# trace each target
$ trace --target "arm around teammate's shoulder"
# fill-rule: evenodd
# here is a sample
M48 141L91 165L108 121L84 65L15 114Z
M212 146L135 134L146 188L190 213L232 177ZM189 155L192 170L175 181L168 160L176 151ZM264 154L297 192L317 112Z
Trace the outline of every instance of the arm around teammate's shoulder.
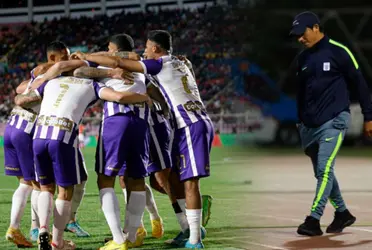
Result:
M151 100L148 95L144 94L140 94L132 92L127 91L119 92L107 87L103 88L99 91L99 98L104 100L107 101L115 102L125 104L131 104L147 102L149 105L151 102Z

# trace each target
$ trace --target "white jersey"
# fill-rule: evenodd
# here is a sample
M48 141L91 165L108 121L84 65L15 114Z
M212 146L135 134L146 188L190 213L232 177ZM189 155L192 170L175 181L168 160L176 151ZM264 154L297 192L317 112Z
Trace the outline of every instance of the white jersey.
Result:
M149 114L149 110L148 105L144 103L140 104L122 104L114 102L105 101L104 105L103 114L104 119L111 116L115 115L119 113L124 113L133 112L141 118L148 121ZM126 84L125 81L119 79L107 78L99 79L100 82L113 89L119 92L127 91L140 94L146 94L145 75L138 73L134 73L134 84ZM108 69L110 68L100 66L97 68Z
M15 106L12 110L9 117L8 118L8 124L13 127L21 130L28 134L32 134L36 122L37 116L40 110L40 104L35 104L35 105L27 109L23 108L19 106ZM35 77L33 73L33 69L31 72L31 80L28 82L26 90L21 94L26 94L28 91L28 89L32 84L35 79ZM36 79L37 79L43 76L39 75Z
M145 73L151 80L157 84L165 99L171 112L172 119L176 124L177 128L182 128L204 119L209 120L206 110L200 96L198 88L194 77L190 70L185 63L181 61L177 58L170 55L166 55L157 60L144 60L140 62L142 65Z
M58 77L45 83L34 91L43 98L34 135L34 139L47 139L63 141L64 143L76 146L77 141L76 138L78 134L78 125L86 109L98 99L100 92L105 86L90 79L71 77Z

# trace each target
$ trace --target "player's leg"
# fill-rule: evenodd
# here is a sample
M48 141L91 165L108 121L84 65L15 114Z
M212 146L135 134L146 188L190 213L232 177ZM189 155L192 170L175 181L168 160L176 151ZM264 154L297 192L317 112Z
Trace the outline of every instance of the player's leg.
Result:
M52 160L49 155L48 148L48 140L38 139L33 140L33 147L34 159L36 171L40 185L40 193L38 199L38 205L37 203L39 222L40 226L38 239L39 245L39 249L44 250L48 250L52 249L50 243L51 243L50 230L49 226L53 207L53 196L55 192L55 182L53 170L53 165Z
M88 177L88 175L83 155L80 149L78 149L78 158L81 176L81 183L75 185L73 191L73 196L71 202L72 202L71 207L71 213L68 224L66 225L66 229L64 230L74 233L78 237L90 237L90 235L87 231L83 229L77 219L77 212L82 202L85 192L86 185Z
M131 120L125 115L117 115L105 119L102 122L96 153L96 171L98 175L97 182L99 190L101 206L107 222L113 236L113 240L109 244L109 246L117 246L119 249L126 246L126 241L127 237L123 232L120 221L120 208L118 200L114 190L115 179L125 160L125 154L128 153L124 151L122 145L127 128ZM105 249L106 246L100 249Z
M118 176L119 174L119 184L123 192L124 197L124 201L126 205L127 203L127 191L125 182L124 177L126 168L126 164L124 162L124 164L120 170Z
M185 245L186 248L203 248L200 229L201 225L202 206L201 201L200 187L199 178L208 177L210 173L210 162L209 157L214 135L213 126L209 120L203 120L182 129L176 130L180 155L180 165L179 169L180 173L180 180L184 181L186 200L186 214L190 230L190 236Z
M31 222L30 237L31 241L35 241L36 242L38 238L39 230L40 226L39 222L38 209L38 199L41 191L40 186L41 185L37 182L34 182L33 185L33 190L31 194Z
M22 176L24 175L22 171L23 169L19 160L19 150L28 150L28 148L19 149L19 143L20 145L22 140L24 144L28 142L23 139L21 132L27 136L24 132L9 126L7 126L4 136L4 146L5 174L9 176L16 176L19 181L19 186L15 191L12 198L10 225L6 233L6 238L15 244L20 247L32 247L32 243L28 241L22 233L19 228L21 219L24 213L24 210L27 203L28 198L32 191L32 183L31 181L35 179L35 175L29 175L29 170L25 167L25 173L26 179ZM33 170L32 158L31 156L31 166Z
M146 204L146 195L145 178L147 175L147 168L149 157L149 134L147 122L140 118L133 115L128 137L126 139L126 149L128 152L126 160L127 165L126 174L126 182L128 190L128 202L126 208L126 219L125 232L128 233L128 240L132 243L131 246L139 246L143 244L144 237L143 233L138 234L137 230L140 226Z
M70 145L60 141L50 140L48 147L48 151L53 163L53 169L55 178L55 182L58 187L58 196L55 202L54 216L53 233L52 246L56 249L75 249L75 244L72 242L64 239L64 235L65 227L71 216L72 200L74 193L74 187L80 184L84 181L86 181L86 172L81 170L81 162L78 146Z

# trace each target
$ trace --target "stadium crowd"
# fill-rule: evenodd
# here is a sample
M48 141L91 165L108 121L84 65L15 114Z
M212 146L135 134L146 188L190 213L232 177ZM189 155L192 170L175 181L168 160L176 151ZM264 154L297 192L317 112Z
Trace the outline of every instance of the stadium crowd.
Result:
M76 46L84 46L91 52L105 50L106 40L109 35L125 32L133 36L138 52L144 49L146 33L150 30L157 29L166 29L174 36L174 54L184 54L192 61L202 98L207 101L223 89L230 80L230 67L224 63L224 59L232 58L240 51L236 46L238 39L235 30L236 18L233 14L233 10L228 7L207 7L196 10L164 10L157 13L152 12L124 13L117 14L110 17L99 15L92 17L81 17L77 19L46 20L42 23L18 27L18 33L11 29L3 27L0 40L2 45L1 52L2 57L11 51L8 60L0 61L0 114L3 118L11 109L16 86L24 79L29 78L29 72L37 63L46 61L45 49L47 44L54 40L62 41L71 47ZM226 96L222 96L217 100L208 105L212 112L220 112L226 102ZM96 117L101 113L99 104L97 104L86 112L85 116ZM23 42L14 49L14 44L22 39ZM138 27L145 27L139 30Z

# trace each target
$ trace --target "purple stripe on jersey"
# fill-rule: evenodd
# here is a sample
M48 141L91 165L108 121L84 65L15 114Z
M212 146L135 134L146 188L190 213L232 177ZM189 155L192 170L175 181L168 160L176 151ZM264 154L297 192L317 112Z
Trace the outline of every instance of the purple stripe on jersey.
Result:
M166 100L171 108L171 111L173 111L173 106L171 101L170 98L162 85L157 82L158 86L160 87L161 91L163 94Z
M34 72L35 69L34 69L30 72L31 80L32 81L36 78Z
M194 114L197 119L198 120L202 120L203 119L202 115L197 112L198 111L193 111Z
M34 138L40 138L42 127L38 126L36 126L35 131Z
M36 89L40 96L43 97L45 87L48 82L47 80L46 82L45 82L42 84Z
M104 102L104 110L103 112L104 118L115 115L115 114L120 113L127 113L132 111L132 110L129 105L125 104L121 104L113 102ZM112 105L113 109L113 114L109 113L109 105ZM120 111L120 110L122 106L123 111Z
M9 118L9 125L17 129L22 130L24 131L26 128L28 124L28 121L19 116L20 115L15 114L14 116L13 114L14 120L14 122L12 126L10 123L12 120L12 118ZM21 125L18 129L17 127L18 123L20 119L22 120Z
M101 89L107 87L103 84L98 82L94 82L92 83L93 85L96 97L97 99L101 98L99 96L99 93Z
M53 130L54 127L52 126L48 126L46 136L46 138L52 138Z
M62 132L60 130L57 136L57 139L55 140L62 141L63 141L65 136L65 133Z
M177 108L180 114L184 121L187 125L192 124L192 123L187 113L182 105L181 104L177 106Z

